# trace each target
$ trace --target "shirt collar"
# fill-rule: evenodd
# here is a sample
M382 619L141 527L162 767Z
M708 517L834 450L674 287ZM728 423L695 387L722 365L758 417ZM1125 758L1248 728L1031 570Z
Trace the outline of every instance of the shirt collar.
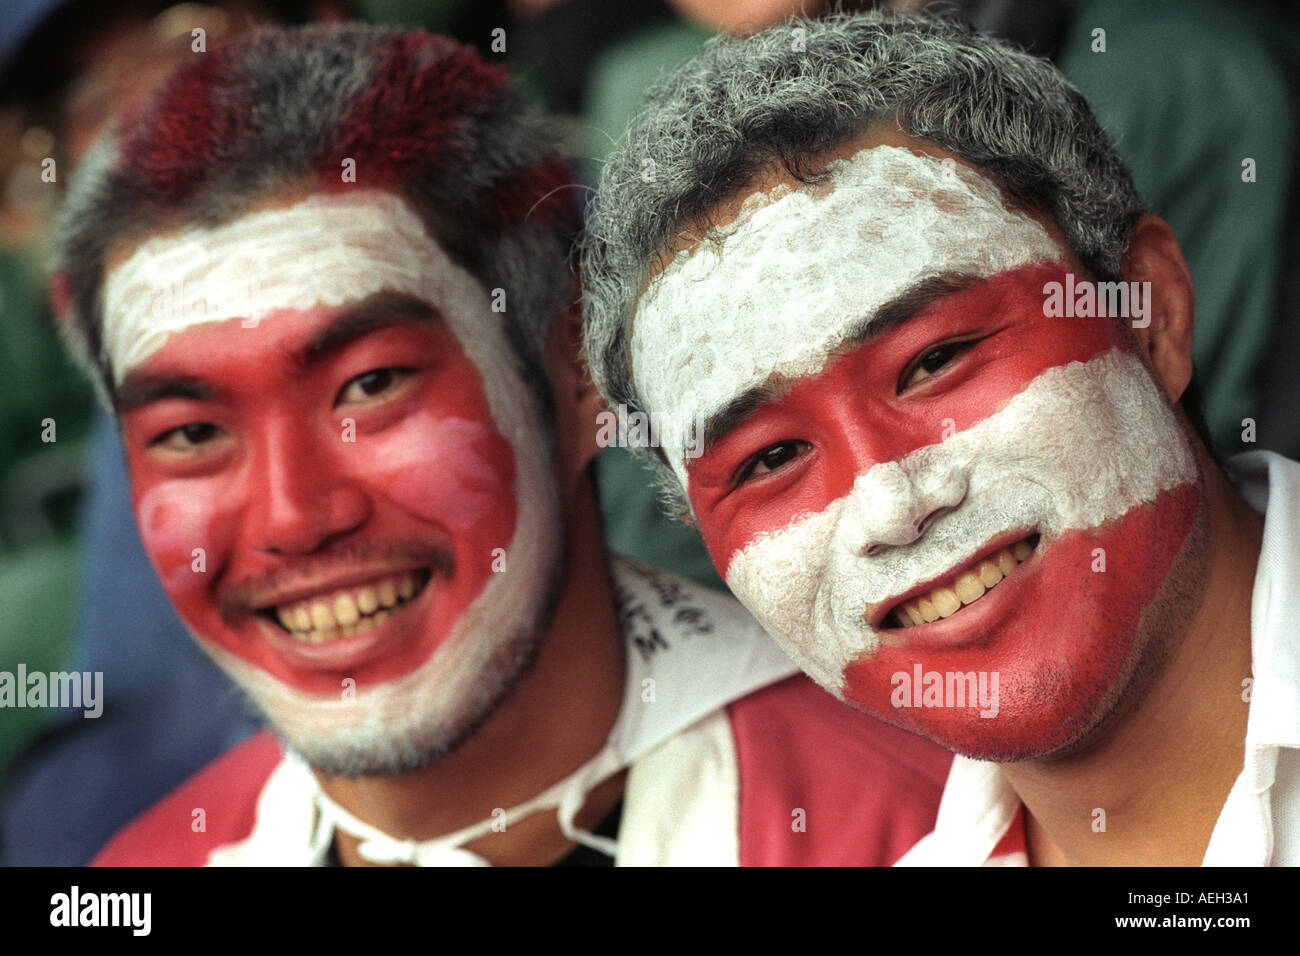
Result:
M953 761L941 800L934 829L895 864L899 866L981 866L988 863L1016 817L1021 804L1020 798L1004 778L997 764L956 755Z
M1251 608L1252 679L1246 743L1248 771L1252 753L1261 747L1300 747L1300 619L1300 464L1274 453L1259 451L1236 456L1227 463L1237 488L1250 506L1265 516L1261 553L1256 571Z

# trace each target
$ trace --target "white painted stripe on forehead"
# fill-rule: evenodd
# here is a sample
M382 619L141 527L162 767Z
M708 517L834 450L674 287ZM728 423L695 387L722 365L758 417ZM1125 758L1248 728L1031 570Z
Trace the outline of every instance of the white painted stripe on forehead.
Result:
M277 310L343 305L384 290L416 295L435 304L442 300L441 279L457 268L428 234L422 221L399 196L378 189L336 194L315 194L293 206L250 213L217 228L188 228L176 236L150 238L108 275L104 288L104 341L117 383L160 350L173 335L198 325L241 317L251 326Z
M1135 356L1114 349L1085 363L1075 362L1045 370L999 412L939 443L921 448L899 460L878 464L858 477L851 491L818 513L805 515L752 541L733 556L726 571L726 584L801 668L836 694L845 665L877 649L881 635L863 621L868 609L945 574L1005 532L1038 527L1046 546L1069 530L1098 528L1167 491L1195 482L1198 469L1188 440L1147 370ZM915 524L941 505L955 508L915 540ZM915 541L868 557L859 554L866 543Z
M718 249L708 242L680 255L647 287L636 312L630 347L633 375L652 412L668 414L685 427L699 416L710 416L775 372L798 378L818 372L848 329L917 282L938 273L959 272L984 277L1027 264L1060 258L1063 252L1038 222L1006 208L998 186L961 164L882 145L830 164L825 185L795 190L785 187L749 197ZM678 430L663 437L666 454L684 484L683 461L688 435Z

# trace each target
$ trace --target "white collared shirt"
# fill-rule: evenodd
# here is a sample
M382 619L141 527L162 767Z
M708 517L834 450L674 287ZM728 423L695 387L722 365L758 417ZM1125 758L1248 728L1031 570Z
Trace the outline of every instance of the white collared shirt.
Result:
M1260 451L1236 456L1227 463L1236 487L1250 506L1266 518L1252 597L1251 614L1252 673L1243 769L1232 787L1211 836L1202 866L1300 866L1300 464L1273 453ZM1013 830L1022 804L996 764L956 756L946 784L934 831L917 843L897 864L927 866L1029 865L1021 834Z

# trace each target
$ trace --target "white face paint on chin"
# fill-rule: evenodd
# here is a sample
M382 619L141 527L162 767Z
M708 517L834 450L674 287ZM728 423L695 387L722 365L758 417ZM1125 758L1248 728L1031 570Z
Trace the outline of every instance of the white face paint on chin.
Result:
M152 238L107 277L105 338L118 381L196 326L247 319L230 333L254 337L279 314L299 313L322 305L347 306L381 291L406 293L433 305L480 377L491 420L513 453L516 518L503 572L487 574L481 590L423 664L390 680L324 694L293 685L226 648L209 633L194 636L262 710L277 733L316 769L334 775L397 773L426 765L451 749L493 712L523 675L535 654L561 580L564 535L551 448L535 402L520 373L500 316L490 311L488 293L474 277L451 261L406 204L393 194L371 191L337 196L317 195L287 208L254 213L214 230L188 230L177 238ZM248 292L224 303L209 296L201 308L158 311L158 276L181 288L199 281L210 291L222 276ZM411 462L388 460L375 466L394 467ZM439 467L431 447L429 468Z

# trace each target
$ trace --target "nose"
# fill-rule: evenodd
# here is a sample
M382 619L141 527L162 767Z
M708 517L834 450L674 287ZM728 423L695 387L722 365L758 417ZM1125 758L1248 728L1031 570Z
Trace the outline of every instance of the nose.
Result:
M840 526L845 545L851 553L865 557L879 556L890 548L909 544L917 540L941 517L956 509L965 498L967 491L966 476L960 468L952 466L933 466L924 472L912 474L897 462L886 462L875 466L859 477L850 493Z
M343 444L336 450L328 444L341 439L309 430L291 418L265 430L259 452L252 464L252 504L250 522L258 548L268 553L286 555L308 555L362 526L372 512L371 499L347 467L346 452L356 450L354 445Z

